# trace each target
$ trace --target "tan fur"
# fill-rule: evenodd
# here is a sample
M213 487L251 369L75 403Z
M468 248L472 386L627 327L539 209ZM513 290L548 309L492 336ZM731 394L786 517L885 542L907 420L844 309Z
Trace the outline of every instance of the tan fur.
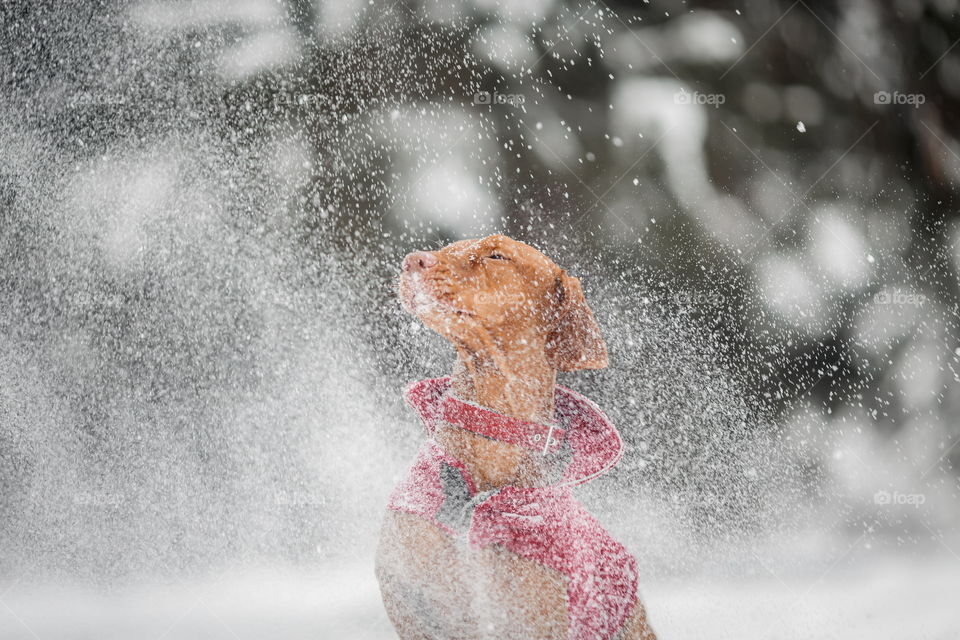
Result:
M453 390L459 397L502 413L532 421L553 421L556 372L606 367L607 348L578 281L534 248L499 234L481 239L459 241L435 252L418 252L406 257L398 289L404 308L452 343L457 355L453 371ZM500 548L473 549L451 538L435 526L407 514L387 512L377 559L377 573L387 610L401 638L564 638L567 630L566 576ZM434 438L447 453L463 462L480 490L510 485L531 487L546 483L549 472L538 454L449 425L439 428ZM618 637L654 639L640 604ZM485 608L484 601L500 605Z

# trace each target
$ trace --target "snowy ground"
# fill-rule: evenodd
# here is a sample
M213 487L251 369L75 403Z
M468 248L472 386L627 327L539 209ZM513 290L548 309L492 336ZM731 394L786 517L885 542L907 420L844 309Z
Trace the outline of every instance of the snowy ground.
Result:
M277 639L285 640L341 638L354 640L395 638L384 613L370 565L339 567L322 575L293 575L270 572L227 573L216 580L127 589L108 593L33 586L22 582L5 585L0 604L0 639L96 640ZM949 556L919 560L893 559L831 575L830 580L780 580L773 577L748 581L688 579L646 584L642 590L660 639L785 639L953 640L960 637L960 609L956 606L960 588L960 559Z

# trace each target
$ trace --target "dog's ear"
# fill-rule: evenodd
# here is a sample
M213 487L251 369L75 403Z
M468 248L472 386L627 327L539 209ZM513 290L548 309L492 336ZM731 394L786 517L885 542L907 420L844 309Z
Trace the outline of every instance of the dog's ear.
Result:
M583 369L598 369L606 367L608 363L606 346L592 312L586 302L579 279L568 275L563 270L556 280L554 299L555 309L555 321L554 328L547 337L546 348L546 355L555 368L561 371L571 371Z

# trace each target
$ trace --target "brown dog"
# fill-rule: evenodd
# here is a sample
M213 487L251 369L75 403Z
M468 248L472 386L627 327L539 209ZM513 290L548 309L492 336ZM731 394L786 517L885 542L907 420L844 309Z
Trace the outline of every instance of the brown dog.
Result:
M505 544L473 544L480 506L490 496L554 485L565 461L562 455L545 455L552 442L552 425L543 452L490 437L439 419L433 433L436 455L450 461L441 468L443 493L413 486L428 500L443 501L434 521L396 508L387 511L377 557L377 575L388 613L401 638L653 638L642 606L635 596L635 579L614 628L594 620L580 621L575 632L571 596L579 592L559 562L549 563L509 550ZM498 234L482 239L456 242L438 251L412 253L404 259L399 288L403 307L453 344L457 357L448 392L470 411L486 411L495 420L516 418L518 424L554 425L557 414L556 372L607 366L606 346L578 281L533 247ZM463 492L464 533L474 523L472 532L457 536L457 517L440 516L458 490ZM588 516L564 495L556 526ZM603 533L604 549L612 549L607 560L614 565L625 551ZM582 558L592 567L601 567L604 559L569 553L566 567ZM533 541L543 548L569 548L565 540ZM583 630L594 626L609 629L598 637ZM594 599L615 598L601 591Z

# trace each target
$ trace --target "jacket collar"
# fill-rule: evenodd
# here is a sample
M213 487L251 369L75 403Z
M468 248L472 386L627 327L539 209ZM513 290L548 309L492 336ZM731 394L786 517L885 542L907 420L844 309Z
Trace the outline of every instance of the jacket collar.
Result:
M618 432L599 408L582 395L558 385L555 392L555 404L557 419L556 424L539 424L504 415L482 406L459 399L452 393L450 376L413 382L404 390L405 399L418 413L428 432L432 435L438 423L446 422L486 437L516 445L541 454L567 454L569 458L560 485L578 484L591 480L613 467L623 455L623 444Z

